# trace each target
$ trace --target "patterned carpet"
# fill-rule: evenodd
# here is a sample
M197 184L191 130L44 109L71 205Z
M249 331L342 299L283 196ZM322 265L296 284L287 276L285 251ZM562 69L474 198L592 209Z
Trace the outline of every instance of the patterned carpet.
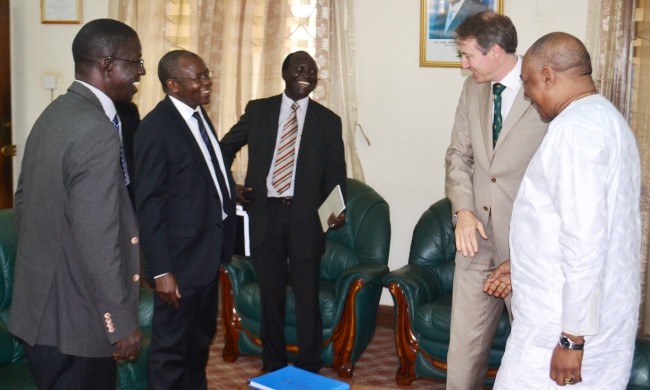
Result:
M319 374L355 385L363 385L370 389L380 388L385 389L407 389L418 390L423 389L436 390L445 388L444 384L436 383L424 380L417 380L409 386L398 386L395 381L395 375L398 368L398 363L393 330L385 327L377 327L374 338L356 365L353 377L349 379L339 378L337 373L331 367L324 367ZM248 379L256 374L261 368L261 359L242 355L235 363L224 362L220 355L224 344L221 325L211 350L207 371L209 390L226 390L249 389L246 383Z

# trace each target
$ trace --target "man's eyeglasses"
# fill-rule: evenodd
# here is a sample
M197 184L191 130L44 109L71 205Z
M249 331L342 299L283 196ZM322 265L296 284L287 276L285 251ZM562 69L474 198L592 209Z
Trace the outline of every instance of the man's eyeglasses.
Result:
M171 78L177 80L182 79L191 80L195 83L198 84L203 83L209 80L212 80L213 75L213 71L207 70L206 71L196 76L191 78L187 77L173 77Z
M115 59L124 61L132 63L137 65L142 68L144 68L144 61L143 59L135 60L124 59L122 58L112 56L108 56L107 59Z

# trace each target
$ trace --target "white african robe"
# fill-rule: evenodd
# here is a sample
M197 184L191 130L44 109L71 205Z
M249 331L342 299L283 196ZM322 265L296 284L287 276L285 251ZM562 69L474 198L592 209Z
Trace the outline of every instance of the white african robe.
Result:
M637 146L633 135L626 122L612 104L600 95L593 95L572 103L551 122L546 136L527 169L514 204L511 222L510 243L513 293L512 304L514 323L494 389L554 389L558 387L549 377L551 356L562 331L569 334L586 336L582 370L583 382L563 389L625 389L630 374L640 299L640 165Z

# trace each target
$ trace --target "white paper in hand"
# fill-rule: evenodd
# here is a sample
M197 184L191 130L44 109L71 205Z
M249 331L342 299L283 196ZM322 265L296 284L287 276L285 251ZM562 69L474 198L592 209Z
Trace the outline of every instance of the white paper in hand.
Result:
M340 185L337 185L319 208L318 212L323 231L326 232L329 227L327 222L329 218L332 213L337 217L341 212L345 210L345 206L342 194Z

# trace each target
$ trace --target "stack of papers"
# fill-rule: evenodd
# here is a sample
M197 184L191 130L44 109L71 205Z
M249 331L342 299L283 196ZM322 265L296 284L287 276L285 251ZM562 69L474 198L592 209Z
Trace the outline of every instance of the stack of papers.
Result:
M257 377L251 379L249 385L252 388L264 390L291 390L295 389L300 390L346 390L351 389L349 385L343 382L339 381L320 375L291 366L287 366L282 369Z

